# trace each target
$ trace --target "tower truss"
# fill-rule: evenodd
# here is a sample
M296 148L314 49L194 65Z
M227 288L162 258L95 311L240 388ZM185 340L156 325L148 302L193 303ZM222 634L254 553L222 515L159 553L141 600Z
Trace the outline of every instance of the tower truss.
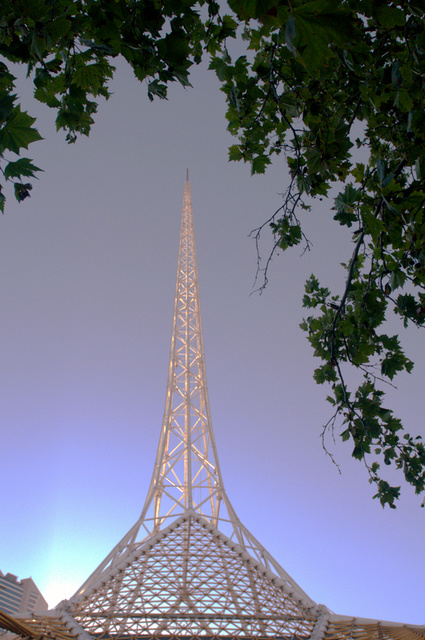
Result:
M25 638L35 640L45 634L60 640L158 640L212 639L353 640L425 640L425 628L334 615L324 605L316 605L240 522L226 494L219 465L210 414L206 378L190 185L187 179L184 192L168 381L163 423L151 482L141 515L135 524L70 600L63 601L54 610L19 623L0 612L0 626Z
M218 530L252 557L262 569L279 578L287 591L293 593L307 609L316 605L239 520L225 491L216 448L210 413L206 374L192 205L190 184L187 178L184 188L169 367L164 415L153 473L146 499L139 519L70 600L67 607L78 601L91 589L158 534L181 516L200 517L214 529Z

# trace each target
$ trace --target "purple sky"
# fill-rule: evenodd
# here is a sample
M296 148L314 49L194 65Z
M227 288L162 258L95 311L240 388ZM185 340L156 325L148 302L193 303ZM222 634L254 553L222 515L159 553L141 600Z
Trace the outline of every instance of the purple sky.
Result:
M213 423L226 490L241 520L311 597L337 613L424 624L424 509L408 487L396 511L383 510L375 500L364 468L350 457L351 446L328 443L343 471L341 476L320 446L321 425L331 416L325 388L316 386L311 377L316 362L301 330L303 282L313 270L327 285L342 285L344 275L338 264L352 252L348 240L332 221L325 202L305 222L314 250L300 258L298 249L273 260L268 288L263 295L251 294L256 266L255 245L247 234L278 208L288 175L282 158L264 176L251 178L248 166L228 164L223 100L212 74L200 68L193 73L194 90L171 89L169 101L150 103L143 88L124 67L112 85L114 96L102 105L91 137L68 147L54 128L54 112L28 104L46 140L31 146L30 156L45 171L34 186L32 198L19 206L10 196L0 225L1 321L0 347L1 435L0 481L4 491L0 530L0 569L23 578L32 576L51 606L74 592L139 516L152 472L164 406L184 179L189 166L193 200L209 392ZM423 434L425 351L423 335L413 330L404 335L409 354L418 359L413 375L400 377L389 401L411 432Z

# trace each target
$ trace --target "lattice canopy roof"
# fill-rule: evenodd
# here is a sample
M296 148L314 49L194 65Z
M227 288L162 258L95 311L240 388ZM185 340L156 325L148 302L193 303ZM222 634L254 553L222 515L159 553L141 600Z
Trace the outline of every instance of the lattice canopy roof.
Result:
M96 637L111 637L121 640L130 636L229 637L310 637L317 615L303 606L286 590L283 581L266 570L241 547L212 527L204 518L193 513L182 517L155 538L135 551L112 572L108 580L95 586L73 603L70 613L85 630Z

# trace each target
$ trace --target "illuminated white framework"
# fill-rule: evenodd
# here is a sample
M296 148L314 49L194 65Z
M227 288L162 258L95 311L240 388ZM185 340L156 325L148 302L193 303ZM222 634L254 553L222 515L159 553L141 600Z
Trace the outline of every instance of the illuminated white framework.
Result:
M238 638L246 640L425 640L425 627L336 615L311 600L239 521L225 493L217 457L209 410L204 358L190 187L187 180L185 186L167 394L162 430L150 488L140 518L74 596L47 613L18 621L0 610L0 637L3 629L25 640L40 640L43 636L59 640L230 640Z
M186 180L184 191L169 367L164 416L152 478L145 503L139 519L85 583L77 593L81 593L94 583L107 569L116 565L127 551L156 533L178 517L189 511L202 516L215 528L219 529L232 540L241 545L267 569L276 572L309 607L315 605L239 520L225 492L216 449L210 414L205 366L195 242L190 185Z
M317 606L240 522L226 494L219 465L210 414L206 377L190 184L187 179L184 192L168 381L163 423L152 479L140 518L71 599L58 605L57 611L67 612L85 633L98 637L126 638L175 636L228 637L268 637L309 638L325 608Z

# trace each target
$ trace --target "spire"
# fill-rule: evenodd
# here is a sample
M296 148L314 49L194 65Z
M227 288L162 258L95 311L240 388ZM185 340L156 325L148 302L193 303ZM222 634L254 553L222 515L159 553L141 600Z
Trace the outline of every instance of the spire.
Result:
M213 525L217 527L223 490L223 485L211 421L206 377L198 279L190 184L186 181L184 191L172 333L167 390L163 422L152 479L141 518L146 523L150 508L153 502L152 524L148 526L149 530L156 531L164 524L169 524L170 520L190 509L206 517Z
M309 635L316 622L317 606L240 522L226 494L219 465L210 414L205 364L190 183L186 180L184 191L168 379L164 415L152 478L145 503L139 519L71 599L60 604L58 609L69 613L89 633L125 636L131 632L153 634L188 635L224 633L228 635Z
M208 405L190 188L188 180L185 185L168 383L163 425L151 484L141 517L70 601L63 601L53 610L20 622L0 613L0 625L25 639L45 636L65 640L193 640L341 640L385 638L389 640L425 640L424 628L332 614L326 607L314 603L287 574L239 521L225 493L218 463Z

